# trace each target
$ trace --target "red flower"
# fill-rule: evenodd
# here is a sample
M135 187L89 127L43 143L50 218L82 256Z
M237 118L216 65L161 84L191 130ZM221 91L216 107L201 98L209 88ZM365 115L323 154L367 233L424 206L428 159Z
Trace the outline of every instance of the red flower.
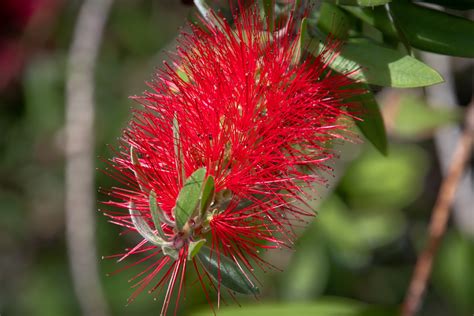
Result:
M141 235L142 241L119 257L124 258L138 253L144 256L131 266L150 260L149 266L132 279L141 278L130 301L153 281L151 291L167 288L162 313L167 313L173 291L181 295L187 266L193 267L209 301L208 285L220 294L224 288L245 293L257 293L251 271L255 265L265 268L271 266L258 256L261 249L287 246L293 238L292 224L312 215L293 203L304 200L306 190L314 181L324 181L324 174L331 172L326 162L335 156L328 146L329 141L343 138L345 110L349 105L343 100L355 93L347 76L331 73L327 65L334 54L329 50L321 53L319 57L296 63L298 37L291 34L292 24L273 34L266 32L256 9L250 9L236 19L234 27L220 19L217 26L205 22L205 29L193 27L192 34L183 34L173 65L158 73L149 85L151 90L136 98L144 107L134 111L134 117L123 136L123 143L112 163L116 171L113 175L124 187L112 189L111 195L115 200L107 203L130 211L126 213L106 211L111 221ZM191 205L192 214L180 211L186 187L202 192L207 181L213 193L199 193L200 200ZM211 248L203 248L197 257L187 255L201 247L203 238ZM210 203L203 202L209 196Z

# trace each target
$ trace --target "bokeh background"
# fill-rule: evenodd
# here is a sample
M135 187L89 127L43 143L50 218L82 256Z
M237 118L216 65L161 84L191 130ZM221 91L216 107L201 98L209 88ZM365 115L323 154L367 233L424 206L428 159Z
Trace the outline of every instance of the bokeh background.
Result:
M443 174L438 142L434 141L436 133L459 125L462 120L464 107L471 101L473 81L473 61L468 59L424 55L425 61L442 72L449 80L435 89L383 89L376 94L384 115L390 142L389 155L384 157L364 141L342 147L335 178L330 180L329 188L323 188L314 206L318 215L301 234L294 251L275 251L265 255L284 272L272 271L260 274L263 292L259 301L238 297L244 307L231 309L244 316L248 307L257 304L264 307L288 301L296 305L319 301L336 315L350 315L352 300L384 306L397 306L403 299L419 251L425 242L427 226ZM66 242L64 199L65 137L65 86L66 64L81 1L49 0L0 0L0 315L82 315L81 307L73 286ZM100 157L112 157L108 144L114 145L130 116L130 108L138 105L128 98L146 89L145 83L166 56L163 51L172 48L175 37L195 10L179 0L115 0L105 27L95 72L96 104L95 135L95 162L98 169L106 168ZM421 315L471 315L474 311L474 242L473 205L457 203L436 261ZM120 228L109 223L101 213L91 209L96 219L97 255L100 281L110 315L158 315L161 308L160 300L144 293L127 307L126 300L132 291L127 280L134 274L130 271L107 277L108 273L122 266L113 260L101 260L101 256L115 254L134 243L129 236L119 236ZM191 287L180 311L181 315L209 314L204 297L196 287ZM115 182L97 170L94 192L100 187L111 187ZM473 195L472 177L463 183L464 197ZM446 98L437 98L435 93L451 96L452 103L446 107ZM97 201L107 199L97 191Z

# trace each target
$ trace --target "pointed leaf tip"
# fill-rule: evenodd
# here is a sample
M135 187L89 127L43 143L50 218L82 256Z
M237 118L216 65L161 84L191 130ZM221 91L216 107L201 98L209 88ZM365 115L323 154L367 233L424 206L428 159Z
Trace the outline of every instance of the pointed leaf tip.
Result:
M206 239L201 239L199 240L190 242L188 247L188 260L190 260L194 258L199 252L203 246L206 242Z
M179 258L179 250L176 249L172 247L168 246L162 246L162 253L166 256L168 256L173 259L176 260Z
M353 38L342 47L341 53L332 60L329 66L333 69L341 73L345 73L350 77L361 82L382 86L401 88L407 88L422 87L437 84L443 82L443 79L437 71L419 60L396 50L382 46L365 38ZM321 43L318 45L313 43L309 49L313 55L319 55L324 50L325 45Z
M388 142L384 122L377 102L374 96L366 84L362 84L363 88L368 92L351 98L352 101L360 103L362 108L361 113L358 115L363 121L355 120L356 124L362 133L366 138L382 155L387 156L388 154Z
M308 33L307 19L308 18L304 17L301 22L299 32L299 36L297 44L295 47L293 55L293 62L294 64L298 64L300 62L303 52L305 45L307 45L310 40L310 37Z

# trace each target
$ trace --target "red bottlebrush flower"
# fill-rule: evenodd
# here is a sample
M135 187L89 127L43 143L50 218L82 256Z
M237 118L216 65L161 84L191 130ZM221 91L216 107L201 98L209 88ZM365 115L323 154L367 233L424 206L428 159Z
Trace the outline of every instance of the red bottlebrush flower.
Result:
M236 17L234 26L214 15L217 26L204 21L205 28L193 27L192 34L183 34L173 65L158 73L143 96L134 98L144 106L134 111L134 116L122 138L122 145L112 163L115 171L112 175L125 186L114 188L110 194L115 199L107 204L128 210L124 212L105 211L111 222L138 233L142 241L125 253L114 256L123 259L136 253L144 256L130 266L151 261L147 268L132 279L140 278L130 299L151 285L149 292L166 289L162 315L167 313L173 293L180 297L187 267L193 267L210 303L208 288L216 290L219 298L223 289L254 295L258 290L251 272L255 265L265 268L271 265L259 257L260 250L288 245L293 237L292 222L312 215L295 205L295 201L303 201L305 189L316 181L324 181L323 174L331 171L326 162L335 156L328 146L329 141L342 138L348 104L343 100L357 92L348 86L352 83L347 76L330 72L328 64L335 54L330 50L324 51L318 57L297 63L294 56L298 53L298 34L292 34L292 21L276 33L265 32L257 10L253 8Z

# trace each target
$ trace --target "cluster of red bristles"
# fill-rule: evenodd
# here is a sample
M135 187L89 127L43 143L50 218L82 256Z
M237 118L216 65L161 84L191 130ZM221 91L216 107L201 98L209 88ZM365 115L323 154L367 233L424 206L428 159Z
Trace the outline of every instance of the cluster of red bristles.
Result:
M250 285L256 282L253 266L265 269L273 266L260 257L262 249L292 246L294 224L314 214L294 204L306 200L313 182L321 182L330 171L327 161L334 157L330 144L334 139L343 139L350 106L345 100L356 92L349 86L353 83L347 76L331 72L328 65L335 55L333 43L317 57L294 60L300 49L292 18L274 34L267 31L257 9L242 10L232 25L214 14L215 24L203 21L204 27L193 26L191 34L182 34L173 65L157 73L148 91L136 99L142 106L134 111L134 116L122 137L122 144L112 162L115 172L111 173L122 185L109 192L114 200L106 203L125 211L105 211L111 222L137 234L141 241L124 253L112 257L123 259L136 254L140 258L127 267L146 264L146 268L131 279L136 282L130 301L146 288L150 292L166 290L161 314L166 314L174 296L177 311L185 282L200 284L212 308L212 293L216 292L219 301L224 291L234 297L234 289L229 288L204 265L198 256L190 257L188 243L201 237L219 262L232 261ZM214 179L215 198L225 196L225 203L212 202L199 229L184 233L165 220L158 228L173 242L177 255L173 257L144 237L136 223L134 215L153 228L149 192L153 192L162 215L173 223L176 201L186 179L200 168L205 168L206 176ZM185 234L178 247L174 242ZM128 212L132 204L137 213ZM195 270L191 275L186 270Z

